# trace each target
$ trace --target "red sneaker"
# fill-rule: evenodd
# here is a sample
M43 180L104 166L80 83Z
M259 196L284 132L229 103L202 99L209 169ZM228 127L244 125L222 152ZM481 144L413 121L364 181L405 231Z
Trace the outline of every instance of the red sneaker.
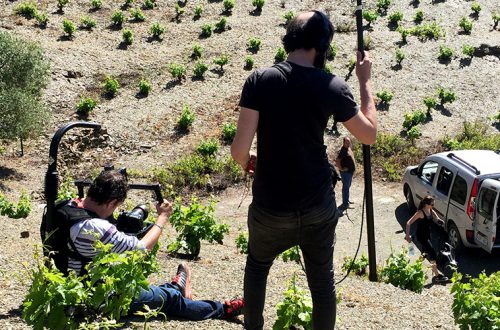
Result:
M178 267L176 275L172 280L171 283L176 285L184 298L192 299L192 294L190 286L190 281L191 273L190 269L187 264L183 263L181 263Z
M224 319L228 319L233 318L243 313L243 309L245 305L244 300L243 298L234 298L230 300L226 300L223 305L224 305L224 315L221 317Z

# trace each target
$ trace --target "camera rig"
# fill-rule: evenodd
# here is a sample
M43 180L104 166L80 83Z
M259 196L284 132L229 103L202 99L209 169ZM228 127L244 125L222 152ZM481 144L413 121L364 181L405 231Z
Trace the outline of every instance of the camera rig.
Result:
M99 132L102 125L94 122L71 122L59 128L55 133L51 141L49 152L48 168L45 177L45 184L44 191L46 202L45 218L41 225L41 233L42 241L45 241L47 234L52 232L58 227L55 219L56 203L59 186L59 173L57 169L57 162L59 145L65 133L74 128L92 129L96 132ZM121 220L125 219L128 221L121 221L121 225L126 225L123 229L124 233L135 235L140 237L145 235L152 225L148 225L144 226L144 221L147 217L148 213L145 205L138 205L132 211L126 212L121 212L119 218ZM155 195L155 199L159 202L163 201L161 187L158 183L154 184L134 184L129 184L129 189L152 191ZM78 190L78 198L84 198L84 187L90 186L91 182L87 180L80 179L73 181ZM114 166L106 165L103 170L111 170ZM121 173L126 176L126 169L120 169Z

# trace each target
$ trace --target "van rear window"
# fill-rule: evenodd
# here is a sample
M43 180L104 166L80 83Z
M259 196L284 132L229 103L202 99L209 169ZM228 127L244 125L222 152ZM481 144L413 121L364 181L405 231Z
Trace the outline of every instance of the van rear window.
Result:
M465 180L457 174L452 189L450 198L454 201L461 205L464 205L466 201L467 193L467 184Z

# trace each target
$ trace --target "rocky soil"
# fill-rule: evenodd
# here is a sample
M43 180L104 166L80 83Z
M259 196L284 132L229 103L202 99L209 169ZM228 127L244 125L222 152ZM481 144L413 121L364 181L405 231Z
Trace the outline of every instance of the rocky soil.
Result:
M222 1L188 1L180 21L175 21L174 0L157 0L158 6L153 10L143 10L147 21L139 23L128 20L123 26L134 31L136 41L127 48L120 47L122 31L110 27L112 12L122 5L124 1L104 0L102 10L90 12L88 0L72 0L62 14L57 11L56 1L38 0L39 7L47 10L50 21L46 29L39 29L33 21L14 15L13 10L21 1L2 0L0 4L0 29L40 43L51 63L51 78L44 97L54 116L44 136L27 142L24 158L16 156L18 144L3 142L6 152L0 156L0 189L8 198L17 199L23 189L33 196L33 211L27 219L17 220L1 218L3 226L0 236L0 325L3 330L28 328L19 317L19 307L26 292L35 245L40 243L38 231L43 207L43 177L46 169L49 141L56 128L69 121L81 119L76 113L76 105L81 96L92 96L98 100L98 106L88 119L102 124L106 131L96 140L69 133L61 150L60 166L65 175L87 175L107 162L146 173L192 151L199 142L210 137L219 137L224 122L236 122L240 89L249 72L243 69L244 59L249 53L246 44L249 37L259 37L262 41L261 50L254 55L256 67L271 65L284 32L282 15L289 10L297 12L314 8L326 10L339 30L334 38L338 48L337 58L332 62L334 73L346 78L349 59L353 56L355 44L354 5L348 1L289 0L267 1L261 14L252 13L251 0L238 1L231 15L227 16L229 29L205 39L199 37L202 24L220 21ZM480 0L482 10L470 35L460 33L459 18L471 14L469 1L405 1L395 1L388 11L402 10L404 27L415 26L412 18L418 8L424 11L424 21L437 21L447 34L440 40L423 42L411 36L402 48L406 55L401 68L395 66L395 50L401 37L388 26L387 17L380 17L366 33L371 39L370 53L374 60L373 81L375 91L390 90L395 96L389 107L379 110L380 132L400 134L404 113L424 108L422 98L436 94L438 86L454 89L458 100L432 113L432 120L421 127L423 135L417 143L429 146L444 136L457 134L463 121L477 120L490 124L487 118L500 110L500 97L498 93L500 31L493 29L491 13L500 9L496 0ZM454 329L449 286L428 286L421 295L359 278L349 277L338 286L343 299L338 308L338 329ZM236 253L234 239L245 227L246 212L251 196L246 196L238 209L246 188L241 184L218 195L217 215L231 227L223 245L203 244L199 261L191 262L196 299L224 299L241 293L245 256ZM400 185L377 181L374 185L377 250L377 263L381 266L392 248L397 249L404 244L400 222L407 217ZM358 174L353 185L355 209L339 221L335 256L337 280L343 276L340 267L344 256L352 255L356 249L361 219L362 176ZM275 305L281 300L287 281L294 272L301 273L299 266L277 260L269 278L265 313L266 328L270 328L275 317ZM196 323L179 320L151 322L154 329L243 329L241 324L214 320ZM91 15L98 23L93 31L78 29L72 41L62 37L62 19L67 18L78 22L83 15ZM203 81L191 79L194 63L190 57L193 43L200 43L205 49L203 60L211 66ZM173 127L185 104L197 113L194 127L189 134L179 136ZM179 261L161 252L160 257L161 271L150 280L156 284L171 278ZM114 99L103 97L101 86L104 75L112 75L120 81L120 91ZM175 84L166 67L173 62L186 65L188 74L182 84ZM168 28L162 41L150 39L149 27L155 22L160 22ZM455 55L448 65L437 60L439 45L447 45L455 50ZM138 97L137 84L142 77L151 81L154 88L147 98ZM464 60L461 49L465 43L482 48L471 61ZM231 60L222 73L211 62L222 54L228 54ZM326 135L326 143L332 159L339 145L339 138ZM193 20L193 7L201 3L205 10L199 20ZM356 96L357 86L355 77L347 77ZM30 231L30 238L20 239L20 231ZM173 231L163 237L164 244L172 239ZM368 1L364 7L375 8L375 1ZM140 326L140 320L126 325L132 327ZM361 251L367 251L365 234ZM300 284L305 287L305 278L301 275Z

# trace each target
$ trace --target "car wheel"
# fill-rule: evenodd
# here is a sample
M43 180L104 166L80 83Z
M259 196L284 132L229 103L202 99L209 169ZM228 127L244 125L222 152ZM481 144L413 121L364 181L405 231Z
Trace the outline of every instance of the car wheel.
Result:
M454 223L450 223L448 229L448 237L450 245L454 248L455 252L460 252L464 247L460 234L457 227Z
M406 190L405 196L408 209L411 214L412 214L417 211L414 203L413 196L411 189L408 187Z

